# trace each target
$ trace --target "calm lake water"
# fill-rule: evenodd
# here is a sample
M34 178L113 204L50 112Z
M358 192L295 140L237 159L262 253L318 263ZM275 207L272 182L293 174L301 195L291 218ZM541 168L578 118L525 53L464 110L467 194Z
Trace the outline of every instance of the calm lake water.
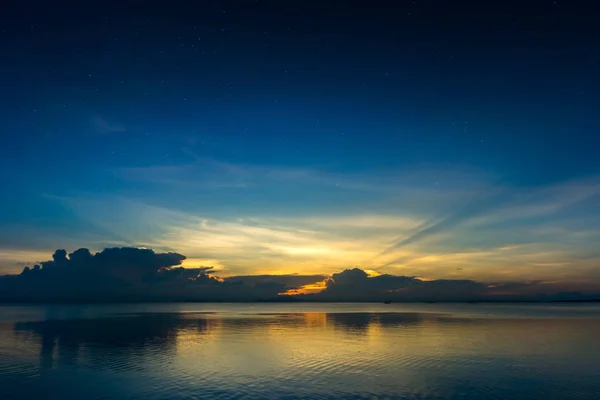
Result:
M0 306L0 399L374 399L600 399L600 306L593 304L535 304L529 305L441 304L139 304L135 305L40 306Z

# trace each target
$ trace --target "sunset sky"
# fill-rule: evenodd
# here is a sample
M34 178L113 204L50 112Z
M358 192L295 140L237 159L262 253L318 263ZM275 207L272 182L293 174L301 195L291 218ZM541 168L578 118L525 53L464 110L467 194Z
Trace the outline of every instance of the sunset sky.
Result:
M562 282L575 289L600 278L600 129L596 110L600 109L600 39L592 17L573 13L568 2L500 2L494 13L474 5L433 5L426 2L378 2L359 13L330 2L298 9L263 0L242 2L208 2L195 13L157 8L140 10L129 7L40 8L24 11L28 4L14 2L1 17L0 41L5 57L0 64L1 138L0 274L20 272L24 266L49 259L56 248L100 250L116 246L145 247L187 255L185 267L214 266L220 276L263 274L330 274L353 267L385 273L430 279L453 278L492 282L535 281Z

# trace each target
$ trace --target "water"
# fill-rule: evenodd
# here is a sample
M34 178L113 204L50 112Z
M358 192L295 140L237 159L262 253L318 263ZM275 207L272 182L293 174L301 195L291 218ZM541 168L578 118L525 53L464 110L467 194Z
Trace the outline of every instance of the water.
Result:
M600 399L600 306L592 304L552 305L416 304L144 304L140 305L44 306L0 306L0 399L382 399Z

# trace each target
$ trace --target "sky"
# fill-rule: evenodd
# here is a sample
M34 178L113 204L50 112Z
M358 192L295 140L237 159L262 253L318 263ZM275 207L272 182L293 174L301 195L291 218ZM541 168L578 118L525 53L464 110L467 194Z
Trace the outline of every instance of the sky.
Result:
M186 2L101 2L41 4L25 1L8 1L0 14L0 119L0 183L3 187L0 211L0 274L20 273L24 266L50 259L55 249L142 247L185 255L184 267L212 266L219 276L274 274L330 275L349 268L422 279L471 279L483 282L557 282L575 290L600 277L600 127L595 110L600 109L600 31L596 15L584 1L514 1L492 2L420 0L410 1L248 1Z

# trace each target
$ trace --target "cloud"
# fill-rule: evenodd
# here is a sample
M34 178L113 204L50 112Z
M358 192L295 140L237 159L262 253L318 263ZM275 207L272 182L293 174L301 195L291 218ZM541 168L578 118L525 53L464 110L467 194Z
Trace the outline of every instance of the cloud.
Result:
M427 238L436 234L450 230L476 215L483 213L502 203L506 196L501 192L496 191L496 193L486 194L482 197L471 202L449 216L428 226L424 226L419 229L408 237L396 243L392 246L381 253L380 255L389 254L392 250L399 249L408 245Z
M82 197L63 200L66 206L82 219L86 218L92 223L106 231L118 231L120 236L138 239L130 245L142 245L165 251L179 249L192 259L217 260L224 274L282 274L297 271L308 273L332 273L350 265L356 265L367 259L385 243L389 241L399 229L392 226L391 222L410 225L417 223L408 219L382 215L374 216L348 216L313 218L322 222L318 225L301 217L285 218L246 217L212 218L207 215L185 212L118 197L96 197L92 199ZM388 220L388 224L382 232L381 223ZM361 246L356 245L357 240L361 241Z
M249 275L235 276L224 278L224 281L233 284L242 284L251 286L255 285L259 285L267 283L275 283L284 285L285 288L295 288L317 282L326 278L326 275L305 275L289 274L287 275Z
M376 268L409 270L416 275L455 278L459 276L486 280L531 279L542 276L551 277L578 283L590 278L590 267L600 265L600 254L595 244L600 238L600 215L597 204L600 193L600 178L594 177L586 179L536 187L512 187L505 184L471 202L442 218L427 221L412 232L405 234L378 254ZM548 267L540 270L541 265Z
M427 279L386 274L375 276L369 276L365 271L355 268L334 274L327 282L326 288L318 294L312 295L314 299L322 301L380 301L384 300L397 301L469 301L492 300L539 300L580 299L600 297L600 284L588 285L579 292L567 289L569 285L558 282L538 282L487 283L466 279ZM304 295L299 297L312 297Z
M384 273L452 279L469 279L491 281L539 278L541 273L547 279L559 278L578 282L588 279L594 260L600 265L600 256L596 244L600 237L600 216L591 203L596 194L597 180L588 180L535 188L515 188L489 185L478 191L455 188L429 194L420 203L445 203L440 208L422 205L423 209L414 206L420 199L400 196L395 210L379 209L366 204L364 209L351 210L341 205L337 210L324 209L289 211L251 212L241 206L220 213L208 205L186 209L175 203L162 202L150 196L142 201L134 197L106 196L82 196L63 199L64 205L78 217L106 233L103 241L89 242L94 247L122 245L151 247L163 251L179 250L190 257L218 267L221 275L284 274L301 271L307 274L331 274L349 267L377 270ZM110 232L117 232L124 240L110 236ZM537 265L550 266L541 271ZM556 263L562 263L563 269L555 267Z
M246 200L250 199L257 202L267 194L270 200L269 205L272 209L276 199L285 200L298 211L300 207L297 196L302 195L302 203L335 209L341 206L350 207L357 201L369 200L376 196L381 196L387 201L390 197L395 198L395 206L401 205L409 211L423 211L430 206L452 206L460 203L465 195L470 196L489 183L489 178L477 171L458 169L453 173L436 171L432 169L423 171L407 170L396 172L382 172L376 175L364 173L349 173L340 171L311 168L228 163L192 154L193 162L182 162L174 164L115 169L114 173L123 179L146 187L161 196L166 192L178 196L185 194L200 197L199 190L210 191L213 197L215 193L225 195L223 200L230 202L240 198L230 197L231 193L241 193ZM184 155L190 155L190 150L185 148ZM336 203L334 207L330 207L332 198ZM352 194L351 199L346 194Z
M214 275L214 269L210 266L191 268L178 267L187 258L178 252L156 253L152 249L132 248L108 248L93 255L88 249L82 248L70 253L62 249L56 250L52 256L52 260L24 268L20 275L12 275L0 277L0 301L67 301L71 302L187 300L206 301L276 299L279 293L313 282L324 279L324 275L293 275L241 276L221 278Z
M55 251L50 261L46 261L23 269L22 273L16 278L9 276L4 278L0 283L2 296L5 300L20 299L24 301L34 300L72 300L85 299L89 301L100 301L106 298L110 298L112 293L120 293L154 278L157 272L162 268L167 268L181 264L185 256L175 253L156 253L151 249L129 248L109 248L92 255L88 249L81 248L67 255L67 250L60 249Z
M162 268L167 268L181 264L186 257L177 253L155 253L152 249L132 248L122 247L124 248L108 248L93 255L85 248L81 248L67 255L67 250L59 249L55 251L50 261L41 262L41 266L35 266L31 269L27 266L20 275L24 277L34 276L35 279L51 279L57 281L74 278L81 281L112 278L117 278L128 283L135 283L154 274Z
M101 116L96 114L91 118L91 123L96 132L100 134L105 134L125 132L127 130L125 126L119 123L112 121L106 119Z
M36 251L16 249L8 250L0 249L0 276L6 274L14 273L22 270L24 266L38 263L48 257L48 251Z
M162 251L180 251L203 265L216 266L221 276L260 274L332 274L349 267L376 270L381 273L443 279L469 279L477 281L503 281L539 279L560 280L578 284L598 275L594 268L600 265L600 253L597 244L600 239L600 178L594 177L531 187L466 170L381 171L377 175L326 170L236 164L196 157L191 162L183 157L185 164L123 169L112 172L131 184L121 185L116 194L66 192L53 198L74 216L68 228L58 219L44 228L28 229L22 226L10 226L0 238L0 266L7 272L12 261L39 261L38 255L2 256L17 251L37 253L61 245L71 247L82 244L95 250L115 246L149 247Z
M367 272L357 268L349 269L330 275L247 275L218 277L213 267L209 266L186 268L179 266L187 257L178 253L156 253L152 250L139 248L108 248L93 255L88 249L82 248L70 253L62 249L56 250L50 260L23 269L22 274L0 277L0 301L35 302L103 302L126 301L347 301L447 301L528 299L532 300L565 298L582 299L600 295L600 285L592 284L574 287L559 281L545 282L540 281L485 283L467 279L427 279L415 277ZM319 290L302 290L311 288Z
M326 289L317 295L321 299L334 300L401 300L405 301L456 300L468 300L482 298L485 294L486 284L468 280L437 280L425 281L414 277L398 276L386 274L370 277L365 271L355 268L334 274L327 284Z

